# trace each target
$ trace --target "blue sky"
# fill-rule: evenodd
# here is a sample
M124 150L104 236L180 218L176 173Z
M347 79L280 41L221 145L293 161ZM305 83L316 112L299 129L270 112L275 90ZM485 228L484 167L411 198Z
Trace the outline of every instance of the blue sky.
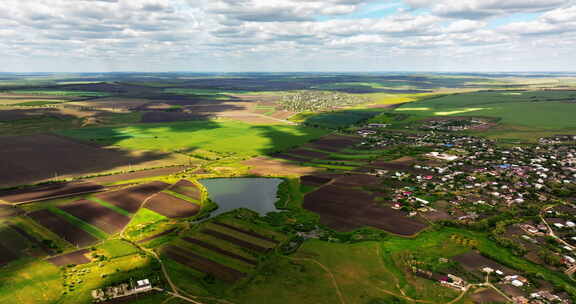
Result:
M0 72L32 72L199 71L235 72L240 71L450 71L576 71L576 61L572 58L576 45L576 4L574 0L2 0L0 4Z

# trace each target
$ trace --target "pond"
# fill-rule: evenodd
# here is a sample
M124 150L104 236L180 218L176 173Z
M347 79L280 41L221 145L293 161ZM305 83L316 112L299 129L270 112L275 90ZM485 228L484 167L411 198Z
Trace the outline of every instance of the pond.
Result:
M278 211L274 205L277 200L277 194L278 186L282 183L282 179L274 178L217 178L213 179L203 179L198 181L207 188L210 197L212 201L218 204L219 208L210 215L215 216L239 208L246 208L257 212L262 215L271 212Z

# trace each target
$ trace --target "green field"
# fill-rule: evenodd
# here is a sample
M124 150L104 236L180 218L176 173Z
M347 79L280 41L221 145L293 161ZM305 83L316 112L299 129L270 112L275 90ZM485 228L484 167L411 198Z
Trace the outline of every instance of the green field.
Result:
M106 145L112 145L127 149L138 150L153 150L165 152L192 152L196 150L208 150L227 155L236 155L247 157L269 153L290 148L324 135L327 131L304 127L279 125L256 126L240 122L226 121L191 121L185 122L134 125L125 127L89 128L60 131L59 134L81 140L95 142Z
M104 242L97 247L99 249L105 251L107 256L113 258L121 257L130 255L139 252L139 249L135 247L129 243L125 241L117 239L113 239Z
M25 259L9 265L3 268L0 278L0 303L56 303L61 298L63 289L62 286L62 277L59 268L45 261L30 261L30 259Z
M110 93L103 92L81 91L74 91L70 90L66 91L62 90L41 90L32 89L28 90L12 90L8 93L16 94L20 94L43 95L66 96L77 96L94 97L98 97L111 96Z
M541 129L550 129L559 130L576 128L576 116L572 114L576 109L576 92L553 92L545 91L523 92L503 92L482 92L450 95L411 103L399 107L395 111L399 113L411 114L419 116L480 116L500 118L500 123L508 125L524 126Z

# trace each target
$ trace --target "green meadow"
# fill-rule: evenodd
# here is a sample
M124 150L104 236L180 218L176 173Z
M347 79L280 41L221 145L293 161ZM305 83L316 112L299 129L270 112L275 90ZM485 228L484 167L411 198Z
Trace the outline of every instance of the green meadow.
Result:
M184 122L149 124L142 124L122 127L88 128L60 131L61 135L67 136L77 139L105 145L112 145L126 149L137 150L152 150L166 152L191 152L197 150L207 150L227 155L254 156L286 149L299 145L326 134L325 130L297 126L275 125L256 126L240 122L230 121L188 121Z
M576 109L576 93L569 91L527 91L523 92L509 91L500 91L498 92L481 92L449 95L406 104L396 109L395 112L423 116L479 116L499 118L499 122L504 125L529 127L539 129L559 130L576 129L576 117L573 113Z

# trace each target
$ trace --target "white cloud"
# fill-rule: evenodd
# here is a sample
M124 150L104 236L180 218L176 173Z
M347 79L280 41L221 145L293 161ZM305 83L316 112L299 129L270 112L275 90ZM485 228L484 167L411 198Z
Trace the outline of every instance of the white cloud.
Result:
M239 68L252 70L271 69L276 61L281 63L274 67L279 70L290 68L304 70L311 66L334 70L339 68L364 70L411 69L445 63L445 69L461 66L464 70L476 66L483 67L491 60L500 62L499 58L478 58L478 53L530 61L532 53L542 63L540 56L561 45L567 64L561 68L576 67L568 52L576 43L576 6L566 5L573 0L453 0L405 0L414 10L373 10L381 5L375 0L98 0L3 0L0 4L0 65L5 70L137 70L139 65L144 69L163 70L223 70ZM513 23L494 29L488 20L471 20L493 16L504 18L517 12L541 12L536 19ZM390 0L385 6L391 8L402 6ZM369 19L364 12L372 9ZM382 11L388 12L375 18Z
M560 6L564 6L573 0L405 0L413 8L424 8L429 9L435 14L446 17L466 19L481 19L489 17L517 13L527 13L542 12L554 9Z

